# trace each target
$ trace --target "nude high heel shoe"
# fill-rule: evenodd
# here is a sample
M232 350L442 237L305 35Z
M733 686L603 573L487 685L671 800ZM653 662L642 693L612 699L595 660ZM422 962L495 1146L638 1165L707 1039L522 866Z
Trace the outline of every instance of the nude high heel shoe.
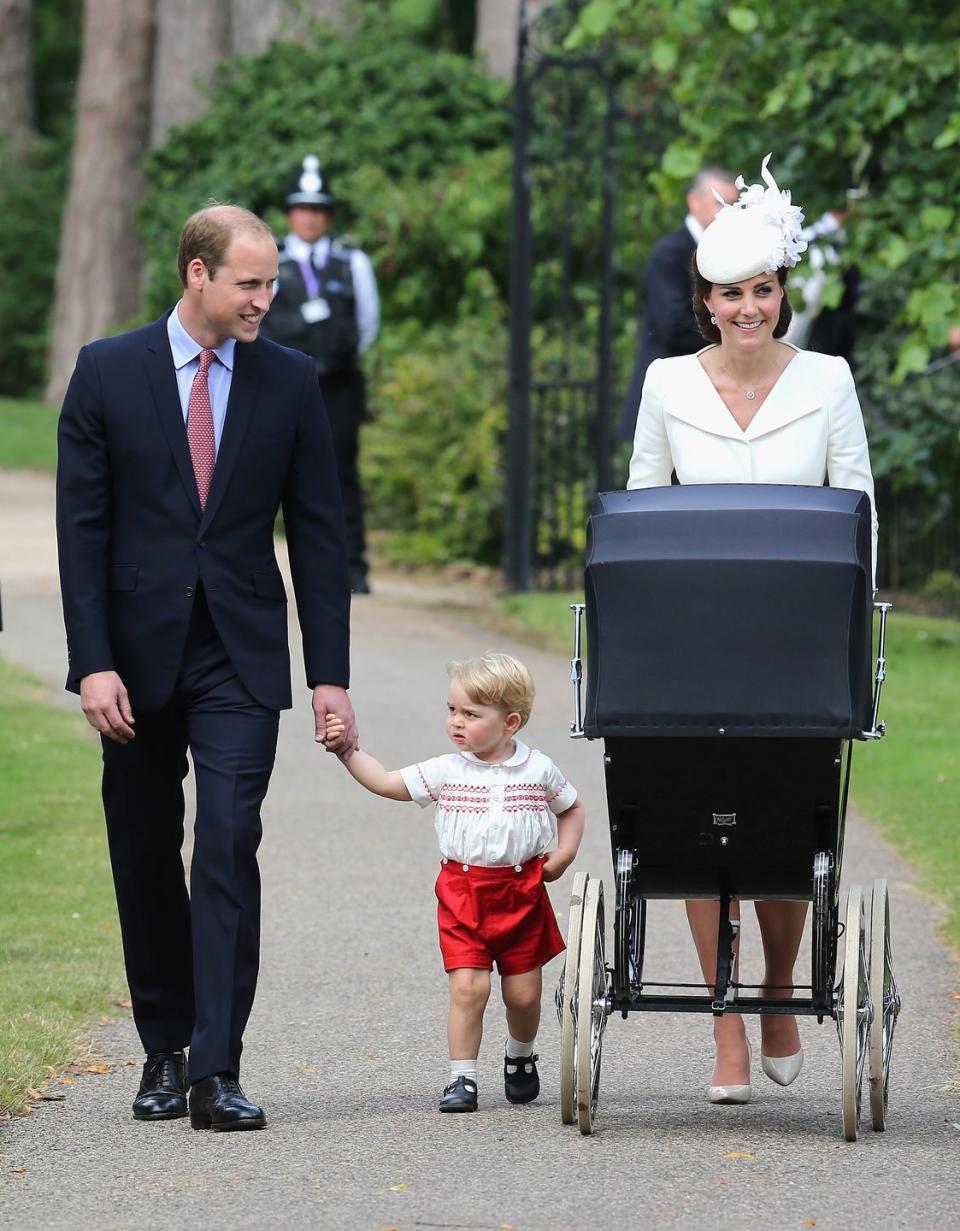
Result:
M751 1083L744 1084L722 1085L709 1085L708 1090L708 1101L717 1104L745 1104L749 1102L751 1097ZM748 1055L748 1065L752 1066L752 1050L749 1040L746 1040Z
M802 1048L797 1052L788 1056L778 1057L765 1056L761 1051L761 1066L764 1073L772 1080L782 1086L788 1086L797 1078L803 1066L804 1054Z

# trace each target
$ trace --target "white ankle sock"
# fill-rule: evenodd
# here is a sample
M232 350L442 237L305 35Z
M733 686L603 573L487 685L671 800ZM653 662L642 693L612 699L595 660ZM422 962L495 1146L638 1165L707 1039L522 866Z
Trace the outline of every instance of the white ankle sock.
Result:
M512 1059L516 1059L528 1057L533 1054L535 1043L535 1039L528 1041L519 1041L515 1039L508 1033L505 1053L507 1058Z
M466 1077L476 1083L478 1072L478 1058L472 1059L458 1060L451 1061L451 1083L461 1076Z

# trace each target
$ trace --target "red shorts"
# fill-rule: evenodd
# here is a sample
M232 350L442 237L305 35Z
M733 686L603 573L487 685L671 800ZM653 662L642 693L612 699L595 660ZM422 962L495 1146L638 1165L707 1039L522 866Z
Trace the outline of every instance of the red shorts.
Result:
M543 857L535 857L518 868L513 865L489 867L462 864L444 859L436 885L440 947L446 972L458 968L492 969L495 961L501 975L523 974L540 967L566 948L542 879Z

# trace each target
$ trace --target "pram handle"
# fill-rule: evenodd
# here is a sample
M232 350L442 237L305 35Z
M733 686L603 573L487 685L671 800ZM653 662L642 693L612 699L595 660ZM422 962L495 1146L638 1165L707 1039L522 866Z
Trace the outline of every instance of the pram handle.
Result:
M582 616L586 605L582 603L570 604L570 608L574 613L574 652L571 662L571 673L570 678L574 686L574 718L570 725L570 732L571 738L584 738L582 706L582 667L581 650Z
M885 734L885 723L879 719L879 713L881 692L886 673L885 642L887 613L892 609L892 604L888 602L880 602L874 601L873 609L880 612L880 625L878 641L878 653L871 721L871 728L862 733L864 739L881 739Z

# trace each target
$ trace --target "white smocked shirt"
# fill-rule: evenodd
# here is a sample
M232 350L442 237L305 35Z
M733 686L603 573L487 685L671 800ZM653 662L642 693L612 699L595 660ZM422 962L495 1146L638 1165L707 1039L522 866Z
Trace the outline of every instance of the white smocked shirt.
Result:
M466 865L489 866L519 865L558 847L556 816L568 810L577 800L577 792L548 756L516 740L514 753L507 761L497 764L484 762L469 751L450 753L399 770L412 799L422 807L435 804L435 827L442 857Z

